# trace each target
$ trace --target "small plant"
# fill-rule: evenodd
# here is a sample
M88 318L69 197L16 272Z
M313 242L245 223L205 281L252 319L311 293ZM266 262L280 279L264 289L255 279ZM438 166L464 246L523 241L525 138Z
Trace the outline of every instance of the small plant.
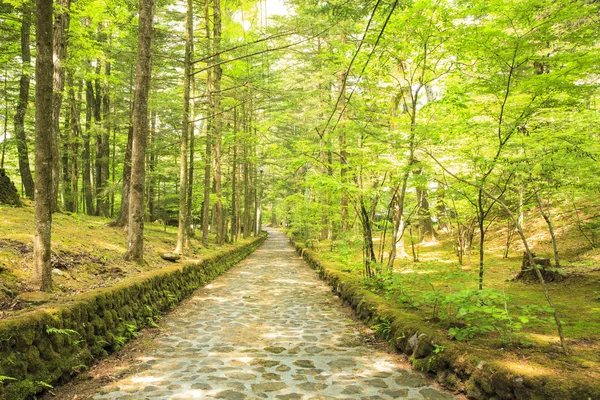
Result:
M0 375L0 384L2 384L7 381L16 381L17 379L7 376Z
M43 381L37 381L36 384L37 385L44 388L48 389L52 389L55 388L51 385Z
M137 333L138 328L136 325L132 324L125 324L125 326L130 337L137 337L138 335L138 331Z
M155 319L151 317L146 317L146 321L148 325L149 326L154 328L158 328L159 326L155 321Z
M70 329L63 329L46 326L46 333L50 335L50 334L67 335L65 336L77 335L81 335L77 331Z
M175 306L178 302L178 298L173 293L169 291L165 291L165 292L167 299L169 308L171 308Z
M123 336L115 336L114 339L114 343L113 347L118 350L119 349L127 342L127 338Z
M387 340L390 336L391 332L391 320L386 317L379 317L377 323L371 326L372 329L375 330L376 334L380 337Z

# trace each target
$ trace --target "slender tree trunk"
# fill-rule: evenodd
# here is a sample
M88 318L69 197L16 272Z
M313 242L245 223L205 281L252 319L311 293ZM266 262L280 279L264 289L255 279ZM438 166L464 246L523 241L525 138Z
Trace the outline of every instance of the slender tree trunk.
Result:
M34 199L34 183L31 172L29 160L27 141L24 122L29 98L30 80L29 68L31 63L30 42L31 16L31 3L24 3L22 7L21 42L21 48L22 70L19 87L19 98L14 118L15 136L18 153L19 169L22 183L27 197Z
M179 198L178 231L175 253L182 254L186 239L185 237L188 231L186 221L188 213L187 211L188 177L188 162L187 158L188 154L188 139L190 124L190 92L191 70L193 51L193 4L192 0L187 0L186 25L186 42L184 68L184 84L182 132L180 151L180 175Z
M156 131L157 113L152 111L150 119L151 120L149 141L148 145L149 149L149 154L148 159L149 165L148 167L150 175L148 182L148 187L147 191L148 197L148 205L149 221L153 221L156 220L156 211L154 198L155 196L155 188L156 182L155 175L155 170L157 158L156 153L156 144L157 136ZM129 145L129 156L131 153Z
M8 114L9 110L8 93L8 72L9 71L5 70L4 81L4 88L5 106L3 134L2 150L2 154L0 162L0 169L4 169L4 165L6 149L7 141Z
M348 163L347 156L348 158L346 139L346 135L342 126L340 130L341 132L339 136L340 154L340 178L343 185L347 184L348 180L347 176L348 170ZM346 188L342 188L341 195L341 232L344 233L348 230L348 196L346 192ZM345 102L345 73L342 73L340 77L341 90L342 92L340 103L342 109L344 108Z
M485 212L483 206L483 192L479 189L477 206L478 208L478 225L480 234L479 249L479 267L478 286L479 290L483 290L484 266L484 258L485 254L484 250L485 242L485 235L486 231L485 226Z
M110 178L110 134L112 127L110 116L110 92L109 81L111 73L111 63L106 61L104 66L105 68L105 72L104 81L102 89L102 113L103 121L102 132L100 172L101 181L98 185L100 188L100 194L102 201L102 208L99 214L105 217L109 217L109 206L110 200L108 195L104 193ZM110 47L110 40L109 42L109 49Z
M71 155L70 182L72 197L70 211L77 213L78 211L78 195L79 191L78 186L79 177L78 168L79 138L81 135L81 128L79 119L80 111L75 98L74 85L72 73L69 70L68 77L70 112L71 123L70 124L71 130L70 151Z
M218 55L214 59L213 88L214 92L213 99L213 111L214 115L213 124L214 152L214 163L215 167L214 174L214 184L216 197L215 210L216 239L217 245L223 244L224 238L223 226L224 220L222 200L222 193L221 150L221 123L222 119L221 112L221 102L220 85L222 73L221 67L217 64L221 61ZM214 40L213 51L217 55L220 50L221 33L222 29L220 0L213 0L213 36Z
M127 142L123 165L122 186L122 191L120 209L118 218L110 225L122 227L126 226L129 220L129 206L131 174L131 164L133 140L133 122L134 102L132 99L130 106L131 112L130 122L128 130ZM130 92L132 95L131 99L135 96L134 87L133 69L130 69Z
M195 106L194 96L195 98L195 79L193 73L193 64L190 70L191 77L190 78L191 93L190 100L190 109L189 116L190 114L189 131L190 138L189 147L190 147L189 154L189 162L187 203L186 212L187 245L189 248L191 239L194 235L194 231L192 228L193 193L194 177L195 141L195 127L194 122L195 114L194 110Z
M36 112L35 132L36 144L35 158L36 170L34 224L34 251L35 277L36 283L42 291L52 291L51 244L52 206L53 187L52 182L53 154L53 130L52 119L53 83L53 46L52 17L52 0L37 0L36 5L36 66L35 70L36 84L36 96L35 100Z
M404 212L404 206L406 195L408 181L414 161L414 153L415 145L414 130L412 130L409 144L410 146L410 151L406 169L404 172L401 185L398 192L396 202L394 203L393 220L394 223L392 235L392 242L390 252L388 259L388 270L393 271L394 262L397 256L403 257L407 256L404 250L403 234L405 229Z
M212 157L211 152L212 142L211 138L212 120L212 116L210 115L213 111L212 102L212 72L209 68L207 72L206 90L207 94L207 109L209 115L207 119L206 130L206 143L205 162L204 185L204 193L202 213L202 245L206 247L208 244L209 222L210 196L210 187L211 181L210 177L211 171L211 161ZM209 8L210 0L205 0L204 8L205 20L205 25L207 54L211 54L211 40L210 23Z
M67 32L69 28L70 18L69 12L70 4L70 0L56 0L61 10L56 15L55 19L53 45L54 70L53 73L53 102L52 107L53 121L53 141L52 154L53 158L52 173L52 208L54 212L59 211L58 198L59 191L60 173L59 139L61 135L60 132L60 114L62 105L65 75L63 67L63 63L66 58L67 52Z
M242 157L243 161L242 168L243 179L244 189L243 187L244 195L244 203L243 226L243 238L249 238L251 231L251 217L250 213L251 203L251 189L250 184L249 161L249 154L247 139L242 142L243 153ZM247 137L246 117L244 115L244 136Z
M63 129L60 135L61 137L60 141L62 148L60 156L61 158L60 168L61 174L59 189L59 195L61 203L61 208L64 210L72 210L72 197L70 181L70 176L71 172L70 165L70 146L69 133L71 132L70 125L71 121L70 110L70 105L65 108L64 124Z
M231 213L231 242L233 243L237 241L238 221L237 222L239 212L237 208L238 203L237 196L238 195L237 190L238 183L237 179L238 159L237 161L238 153L238 110L236 106L234 109L233 142L232 176L231 177L232 184Z
M85 134L83 138L82 166L83 182L83 187L85 194L85 203L87 215L94 215L95 213L94 200L92 182L91 157L91 151L90 140L92 121L92 110L94 99L92 83L88 80L86 83L86 119Z
M535 195L537 204L540 211L548 227L551 236L553 248L554 257L555 261L555 266L560 269L560 261L559 254L556 237L552 221L550 217L550 213L544 207L538 192L536 190Z
M128 248L127 259L141 263L143 262L143 238L145 207L144 198L145 168L145 162L148 127L148 102L151 73L151 49L153 30L154 0L140 0L138 49L136 69L136 86L133 110L133 132L131 178L130 201L129 200Z

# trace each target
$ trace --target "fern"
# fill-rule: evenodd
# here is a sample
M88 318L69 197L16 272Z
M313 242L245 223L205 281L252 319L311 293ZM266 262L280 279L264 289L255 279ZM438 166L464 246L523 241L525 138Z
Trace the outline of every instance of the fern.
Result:
M81 335L77 331L70 329L65 329L55 328L47 326L46 329L46 333L49 334L54 334L70 336L74 334L77 335Z
M53 389L54 387L51 385L43 381L38 381L35 383L39 386L49 389Z
M18 379L7 376L0 375L0 383L4 383L6 381L15 381Z

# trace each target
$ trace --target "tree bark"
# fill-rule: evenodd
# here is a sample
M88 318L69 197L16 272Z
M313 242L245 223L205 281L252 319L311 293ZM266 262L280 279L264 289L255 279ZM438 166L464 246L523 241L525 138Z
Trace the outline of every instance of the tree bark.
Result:
M195 95L195 78L193 74L193 64L190 71L190 84L191 88L189 120L190 129L189 134L190 138L189 147L189 154L188 189L187 197L186 218L186 227L187 231L186 238L188 248L190 245L190 240L194 235L194 230L192 230L192 220L193 198L194 170L195 148L195 137L194 114L195 103L194 99Z
M153 33L154 0L140 0L138 48L136 68L136 86L133 111L133 133L130 197L129 206L129 223L127 260L143 263L143 238L145 207L144 198L145 168L145 162L148 127L148 102L151 73L151 48Z
M21 42L21 48L22 70L19 87L19 98L14 118L15 134L21 180L27 197L34 200L34 183L30 167L27 142L24 125L29 96L30 82L30 74L29 69L31 61L30 39L31 21L31 7L30 3L24 3L22 7Z
M556 237L552 221L550 217L550 214L544 207L538 192L536 190L535 195L539 210L548 226L549 231L551 235L554 256L555 262L555 267L560 268L560 261L559 254Z
M92 109L94 100L92 83L90 81L86 81L86 118L85 133L83 136L82 167L82 180L85 199L85 206L87 215L95 215L93 189L92 187L91 154L90 140L92 119Z
M236 106L234 109L233 146L232 173L231 179L232 181L231 216L231 242L233 243L238 240L238 232L239 228L238 217L239 213L238 204L238 187L239 185L237 177L238 161L237 159L238 155L238 110Z
M340 155L340 179L343 185L348 184L347 172L348 174L348 161L347 159L348 155L346 145L346 135L342 126L341 128L339 137ZM345 186L343 187L341 193L341 222L340 229L343 234L348 230L348 197ZM341 92L340 105L343 111L345 104L345 82L346 78L345 72L340 75Z
M2 150L2 154L0 162L0 169L4 169L5 153L6 153L7 137L9 104L8 99L8 70L6 70L4 77L4 93L5 101L4 118L3 135Z
M53 97L52 112L53 140L52 155L53 159L52 172L52 209L55 213L60 210L58 199L59 192L60 172L59 139L61 137L60 128L60 115L62 107L65 75L63 64L66 58L67 52L67 32L69 28L70 20L69 10L70 8L70 0L57 0L60 10L56 15L55 19L53 43L53 57L54 61L53 80Z
M105 70L104 82L102 88L102 116L104 122L102 128L102 138L100 160L101 181L97 184L100 189L100 195L102 199L102 206L100 211L100 215L107 217L109 216L109 197L104 192L109 181L110 177L110 133L112 126L111 127L110 110L110 92L109 81L111 73L111 63L106 61L104 66Z
M53 127L52 123L53 79L53 61L52 0L37 0L36 5L36 67L35 71L36 83L35 114L36 118L35 127L36 150L35 155L36 172L35 193L34 228L34 248L35 280L41 291L52 291L51 243L52 209L53 182L52 178L53 164Z
M221 142L221 123L222 119L221 110L221 102L220 85L222 73L219 56L222 26L220 0L213 0L213 40L214 38L213 52L218 56L214 57L213 87L214 91L213 100L213 111L214 115L213 126L214 150L214 185L216 197L215 210L216 240L217 245L223 244L224 238L224 220L222 200Z
M212 148L211 133L212 117L209 115L213 112L212 105L212 72L209 68L207 72L206 90L207 94L207 108L209 117L207 118L206 131L205 171L204 174L204 194L202 212L202 245L206 247L208 244L209 222L210 194L210 185L211 181L210 177L211 171L211 146ZM209 9L210 0L205 0L204 8L205 20L206 21L205 25L207 54L211 54L211 41ZM210 60L207 64L211 64Z
M131 112L130 123L128 129L127 143L124 157L123 168L122 182L121 203L118 218L110 225L122 227L126 226L129 220L129 203L130 193L131 171L131 164L133 140L133 113L134 105L132 100L130 106ZM130 73L130 85L133 96L135 96L134 87L133 72L131 68Z
M156 136L156 127L157 117L156 112L151 112L150 123L150 130L148 148L149 146L148 164L149 162L148 168L150 175L148 182L147 194L148 198L148 207L149 221L153 221L156 220L156 210L154 198L155 196L155 192L156 178L154 174L155 171L157 158L155 146ZM131 155L131 147L128 141L129 152L128 150L129 156ZM130 163L130 159L126 161ZM127 182L129 182L128 178ZM130 175L130 168L129 173Z
M186 39L184 69L184 89L182 127L182 133L180 149L180 175L179 198L178 231L175 253L179 254L183 254L183 249L185 245L188 230L186 222L188 213L187 214L188 174L188 139L190 123L190 90L191 70L193 51L193 4L192 0L187 0L186 25Z
M71 132L70 150L71 156L70 180L72 199L70 211L77 213L78 211L78 192L79 194L78 183L79 178L78 171L79 138L81 135L81 129L79 117L80 116L79 111L80 111L75 99L74 84L72 74L69 70L68 78L69 92L70 113L71 123L70 122Z

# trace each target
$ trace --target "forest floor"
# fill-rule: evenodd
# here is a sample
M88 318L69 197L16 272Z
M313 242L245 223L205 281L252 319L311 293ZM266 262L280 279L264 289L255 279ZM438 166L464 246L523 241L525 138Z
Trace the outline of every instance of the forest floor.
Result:
M600 250L591 248L574 229L562 229L559 241L565 278L558 282L547 282L548 291L560 315L570 353L568 357L562 353L555 323L549 310L540 284L536 282L523 282L514 280L521 268L523 250L515 238L508 258L504 258L505 230L490 232L485 255L484 280L484 294L477 294L480 256L475 248L462 264L458 264L451 239L442 237L436 243L419 243L414 250L418 255L418 262L413 261L410 240L405 240L406 251L409 255L396 261L393 275L387 278L362 280L364 287L395 302L399 308L422 318L424 324L437 328L452 338L456 338L453 328L461 328L463 334L472 333L473 337L463 339L476 353L500 359L516 373L564 375L566 380L571 372L594 383L600 381ZM340 245L331 252L331 242L314 244L324 258L341 263L346 271L362 276L361 248L352 244ZM545 234L529 234L537 255L551 258L551 246ZM490 306L483 310L474 310L472 306L477 301ZM374 246L380 245L377 238Z
M52 263L55 292L51 294L40 293L32 284L33 270L33 207L26 206L17 208L4 206L0 206L0 319L23 312L42 303L60 301L72 295L101 287L109 286L125 278L173 264L159 257L162 253L172 252L176 244L177 228L153 223L145 223L145 242L146 263L141 266L132 262L125 261L123 257L127 248L127 234L123 228L108 226L110 219L67 213L57 213L53 215L52 238ZM219 247L212 245L207 248L201 248L198 242L192 240L192 249L185 255L189 258L205 256L228 247Z

